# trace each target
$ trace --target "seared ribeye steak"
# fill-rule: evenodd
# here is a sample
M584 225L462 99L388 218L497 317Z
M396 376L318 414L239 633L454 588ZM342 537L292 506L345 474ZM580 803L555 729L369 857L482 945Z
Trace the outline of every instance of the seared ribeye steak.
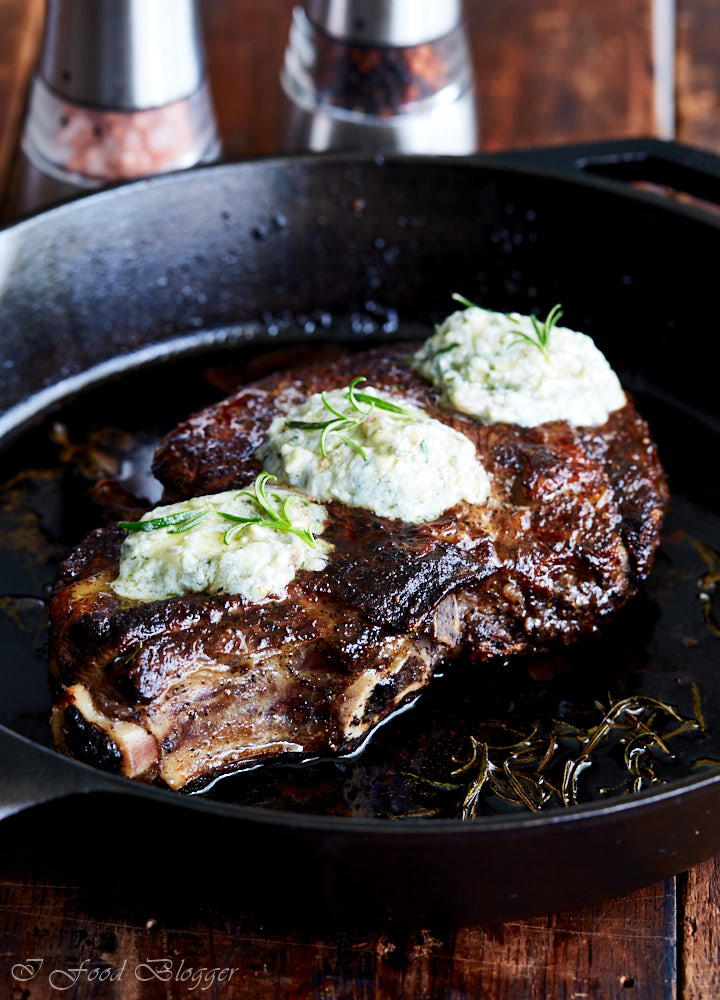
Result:
M330 501L323 538L334 546L327 567L319 572L300 572L283 597L252 604L240 596L191 594L143 603L119 598L109 585L117 575L123 530L112 526L92 533L61 566L52 602L52 663L57 685L53 722L56 744L68 752L139 779L159 778L173 788L196 785L222 773L286 753L308 755L350 749L386 716L427 684L437 665L463 652L478 661L530 652L592 632L634 593L649 572L667 498L664 476L647 427L630 400L600 427L578 429L562 421L528 428L507 424L483 426L468 416L439 407L437 393L402 360L416 346L404 344L266 377L182 424L159 445L154 467L171 500L247 487L260 467L254 456L274 416L321 390L342 388L361 373L375 389L395 393L471 439L493 483L489 504L459 504L431 523L407 524Z

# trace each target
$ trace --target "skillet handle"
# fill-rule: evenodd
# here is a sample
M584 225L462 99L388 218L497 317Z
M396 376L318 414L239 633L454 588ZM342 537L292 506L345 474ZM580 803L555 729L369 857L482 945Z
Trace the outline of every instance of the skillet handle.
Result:
M643 181L666 186L715 204L720 204L720 156L680 144L649 138L623 139L581 144L503 152L484 158L498 160L509 165L519 165L571 176L587 174L615 181Z
M37 805L67 796L97 791L119 791L123 786L115 778L60 756L52 751L47 750L0 726L0 820Z

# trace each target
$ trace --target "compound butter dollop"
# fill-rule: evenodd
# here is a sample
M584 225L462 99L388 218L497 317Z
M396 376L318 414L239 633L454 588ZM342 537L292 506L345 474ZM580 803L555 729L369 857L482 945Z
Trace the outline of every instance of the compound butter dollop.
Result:
M417 523L433 520L446 510L460 502L481 503L487 499L490 487L489 478L477 457L475 446L469 438L438 421L404 399L370 388L363 387L364 394L403 408L403 416L374 407L365 420L352 426L370 407L365 403L358 412L349 403L349 387L324 393L331 410L323 401L322 394L312 395L302 404L286 414L275 418L257 455L266 470L321 501L333 499L349 505L366 508L381 516ZM327 434L321 450L321 430L292 425L301 424L322 424L333 419L333 411L348 416L348 423Z
M603 425L611 412L625 405L626 398L616 374L588 336L556 325L550 332L545 351L518 336L518 330L533 340L537 339L537 332L530 317L516 313L504 314L472 306L451 314L413 357L411 366L441 390L441 405L470 414L484 423L512 423L524 426L535 426L548 421L563 420L577 426Z
M190 522L177 521L167 527L130 531L122 544L119 575L111 586L120 597L141 600L158 600L190 592L239 594L254 603L270 595L281 597L300 569L316 571L325 567L331 546L315 537L315 548L291 531L281 531L259 524L248 524L223 518L219 511L241 518L259 518L264 514L253 500L234 490L155 508L141 518L142 523L194 512L207 514L198 524L181 531L175 530ZM291 492L266 484L267 496L273 509L281 513L285 498L290 498L286 510L293 527L319 536L325 523L325 509Z

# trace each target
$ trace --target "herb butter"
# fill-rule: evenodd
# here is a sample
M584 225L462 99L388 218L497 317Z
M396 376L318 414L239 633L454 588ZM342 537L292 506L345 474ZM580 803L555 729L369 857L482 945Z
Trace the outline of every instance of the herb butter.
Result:
M286 499L285 513L291 518L292 527L279 530L264 523L247 523L244 519L263 520L265 512L248 492L229 491L155 508L133 525L122 545L119 574L112 587L120 597L141 600L158 600L190 592L239 594L254 603L271 595L281 597L300 569L317 571L325 567L331 546L312 535L321 533L325 520L325 509L287 490L270 487L265 495L261 483L260 494L280 517ZM159 520L169 525L146 530L137 526ZM306 542L296 531L308 537Z
M433 520L458 502L482 503L489 495L489 478L477 457L476 448L469 438L436 420L417 407L387 393L365 387L359 408L351 406L350 387L314 395L288 413L273 419L266 440L257 453L265 469L320 501L333 499L349 505L366 508L381 516L417 523ZM329 421L335 424L324 436L322 432ZM402 414L380 408L383 402ZM378 400L377 406L367 402L370 398Z
M610 413L625 405L626 398L616 374L588 336L569 329L548 324L547 341L540 340L538 330L545 332L543 326L534 324L531 317L513 313L507 315L473 306L451 314L413 357L411 364L421 374L441 390L441 404L471 415L486 423L512 423L524 426L535 426L548 421L563 420L577 426L603 425Z

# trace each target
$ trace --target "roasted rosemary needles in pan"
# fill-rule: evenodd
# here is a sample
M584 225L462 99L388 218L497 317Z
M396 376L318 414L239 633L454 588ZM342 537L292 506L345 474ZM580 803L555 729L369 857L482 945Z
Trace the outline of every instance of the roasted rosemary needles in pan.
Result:
M698 692L694 690L695 717L684 716L672 706L652 697L635 696L611 703L607 710L597 702L596 707L603 714L597 725L584 729L557 720L547 732L537 730L512 745L496 746L470 736L466 755L449 775L438 781L418 774L412 776L438 801L437 812L447 812L446 801L455 799L454 810L462 819L474 819L485 813L497 811L492 804L520 807L535 813L549 807L577 805L583 798L580 787L582 775L596 764L601 754L611 748L621 773L618 785L596 789L599 796L631 794L665 781L657 773L657 765L674 761L672 742L684 734L704 732ZM720 760L703 759L702 766L720 766Z

